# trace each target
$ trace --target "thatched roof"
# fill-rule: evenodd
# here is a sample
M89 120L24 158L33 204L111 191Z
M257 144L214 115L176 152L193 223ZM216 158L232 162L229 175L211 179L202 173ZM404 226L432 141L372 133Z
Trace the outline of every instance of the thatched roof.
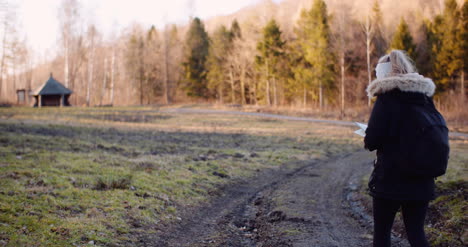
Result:
M33 96L44 95L68 95L72 93L72 91L67 88L61 84L61 83L54 79L51 74L49 79L40 87L34 91L32 93Z

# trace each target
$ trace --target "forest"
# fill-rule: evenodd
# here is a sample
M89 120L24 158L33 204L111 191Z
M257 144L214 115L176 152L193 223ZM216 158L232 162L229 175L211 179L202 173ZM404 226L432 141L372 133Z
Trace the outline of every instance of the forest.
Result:
M17 33L13 7L6 0L1 6L2 30L0 66L0 101L5 104L15 104L17 89L33 90L46 81L50 73L74 92L70 99L70 104L78 106L129 105L150 105L195 102L204 102L228 105L282 106L323 110L337 110L344 116L349 109L371 105L364 88L375 78L374 68L378 58L393 49L405 50L414 61L419 73L433 79L437 87L435 99L441 110L466 115L463 106L466 99L465 75L467 60L468 0L415 0L392 7L387 0L355 1L313 0L286 0L282 2L263 1L255 6L243 9L233 15L204 20L194 16L185 25L168 23L164 28L149 27L133 24L107 37L93 24L85 25L82 20L85 14L78 0L62 0L58 12L61 33L57 42L57 55L33 61L33 53Z

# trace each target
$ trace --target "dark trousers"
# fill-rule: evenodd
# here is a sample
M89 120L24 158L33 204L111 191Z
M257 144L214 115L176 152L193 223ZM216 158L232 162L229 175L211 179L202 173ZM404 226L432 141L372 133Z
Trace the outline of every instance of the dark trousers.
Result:
M429 245L424 232L424 221L428 206L428 201L402 201L377 198L373 198L374 231L373 246L376 247L391 247L391 231L395 216L398 210L401 208L406 231L409 241L412 247L428 247Z

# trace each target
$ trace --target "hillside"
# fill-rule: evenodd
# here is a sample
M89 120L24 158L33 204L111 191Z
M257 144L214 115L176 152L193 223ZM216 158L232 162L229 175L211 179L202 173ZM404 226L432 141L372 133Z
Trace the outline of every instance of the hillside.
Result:
M276 18L285 30L286 33L291 30L291 25L298 18L301 8L310 8L314 0L285 0L277 4L270 0L265 0L255 5L244 8L230 15L216 17L205 21L207 29L211 31L220 25L224 25L229 26L232 20L236 19L241 23L251 23L262 24L272 17ZM443 0L379 0L380 5L383 15L384 22L387 29L392 30L398 23L402 15L409 23L426 18L431 17L440 12L443 5ZM354 19L360 20L364 18L368 9L370 9L374 1L372 0L324 0L327 4L329 12L332 15L339 8L345 4L351 8L349 12L353 15ZM456 0L461 5L464 0Z

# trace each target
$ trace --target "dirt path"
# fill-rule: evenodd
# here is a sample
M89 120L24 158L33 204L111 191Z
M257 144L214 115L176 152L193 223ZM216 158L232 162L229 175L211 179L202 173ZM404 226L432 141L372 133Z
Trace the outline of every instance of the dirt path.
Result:
M321 123L337 125L348 126L355 126L354 122L350 121L330 120L326 120L307 117L298 117L282 115L277 114L273 114L254 112L233 111L223 110L202 109L182 108L173 108L169 109L166 109L162 112L173 113L179 113L184 114L184 113L207 114L218 114L235 115L254 116L261 117L278 119L294 121L300 121ZM453 132L449 132L450 137L468 138L468 133Z
M365 219L357 219L346 197L350 188L356 187L362 177L370 172L373 155L367 152L359 152L325 161L312 161L307 163L286 165L279 169L260 172L256 177L239 181L223 189L224 193L212 202L197 209L188 209L178 224L170 226L158 226L159 234L142 236L140 240L140 246L189 246L193 247L210 246L234 246L238 247L269 246L273 247L290 246L317 246L321 247L336 246L371 246L371 230ZM395 241L394 246L408 246L403 242Z

